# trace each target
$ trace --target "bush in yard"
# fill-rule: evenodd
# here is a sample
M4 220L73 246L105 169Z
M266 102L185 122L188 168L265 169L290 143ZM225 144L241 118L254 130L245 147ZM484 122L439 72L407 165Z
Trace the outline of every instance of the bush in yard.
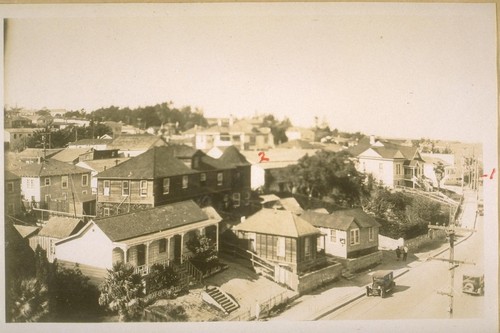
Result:
M6 312L7 322L44 322L48 320L49 314L49 298L46 285L32 278L19 281L15 281L12 285L9 291L10 297L8 298L10 304L7 304L8 311Z
M171 287L176 285L179 280L177 275L174 270L170 267L159 264L152 265L149 273L146 279L147 293L156 291Z
M99 291L95 286L89 283L89 278L83 275L77 264L74 268L66 268L59 266L55 263L55 273L50 281L49 290L51 297L51 312L55 322L86 322L95 321L98 316L101 309L98 302L99 296Z
M189 240L186 244L188 248L194 255L194 256L191 260L193 264L205 274L206 273L213 268L221 266L220 265L215 244L207 237L202 235L200 236L198 235L193 238Z
M108 270L108 274L100 289L101 293L99 297L99 304L108 307L112 312L118 311L120 321L137 321L141 318L142 312L142 298L144 294L142 280L141 276L135 273L132 266L122 262L114 263L112 270Z

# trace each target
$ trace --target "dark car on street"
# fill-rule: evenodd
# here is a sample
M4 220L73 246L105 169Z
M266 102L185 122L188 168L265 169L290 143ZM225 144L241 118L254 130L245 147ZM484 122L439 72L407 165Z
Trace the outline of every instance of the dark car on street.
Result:
M387 293L393 291L395 287L395 284L393 276L393 271L389 270L381 270L373 273L372 278L372 282L370 286L366 286L366 296L381 296L383 299Z

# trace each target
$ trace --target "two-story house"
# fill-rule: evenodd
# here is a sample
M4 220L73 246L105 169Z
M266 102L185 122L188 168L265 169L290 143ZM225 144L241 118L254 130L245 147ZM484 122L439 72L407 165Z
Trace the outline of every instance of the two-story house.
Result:
M5 183L4 206L5 204L4 211L7 215L14 216L19 215L22 211L21 188L21 178L15 174L5 169L4 178Z
M90 171L70 164L50 159L46 159L36 163L24 164L15 169L10 171L18 175L21 179L21 191L25 207L43 209L79 215L93 215L95 208L95 197L92 196L90 184Z
M411 147L393 144L388 142L376 141L372 138L369 146L364 147L364 149L356 155L358 161L357 166L358 171L372 175L376 181L385 186L390 187L399 186L416 187L423 176L423 169L424 163L416 147ZM359 151L359 147L353 147Z
M240 201L249 199L250 194L249 181L249 165L245 165L234 151L229 150L227 154L219 159L212 158L200 151L195 151L184 148L177 149L172 147L155 147L138 156L99 173L97 177L97 206L98 216L109 216L191 199L203 206L213 205L216 209L227 210L240 207Z

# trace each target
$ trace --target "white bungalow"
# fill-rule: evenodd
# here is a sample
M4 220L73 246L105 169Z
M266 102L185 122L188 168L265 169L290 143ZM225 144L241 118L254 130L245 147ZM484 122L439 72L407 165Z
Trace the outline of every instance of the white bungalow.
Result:
M196 235L203 234L211 239L218 245L218 231L221 218L212 207L200 208L194 202L190 200L122 215L118 215L94 220L89 222L79 233L56 242L56 256L58 260L82 265L98 269L104 274L106 269L111 269L114 263L121 262L129 263L136 267L136 273L147 274L151 266L156 263L169 265L173 262L181 263L191 255L185 244Z

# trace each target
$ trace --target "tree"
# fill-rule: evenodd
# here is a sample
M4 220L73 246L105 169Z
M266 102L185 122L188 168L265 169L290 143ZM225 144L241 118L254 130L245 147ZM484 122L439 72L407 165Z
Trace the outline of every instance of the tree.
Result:
M293 185L297 193L321 199L324 197L328 197L343 205L352 206L360 203L363 187L364 175L358 172L348 153L344 151L339 152L323 151L319 151L315 155L311 156L306 155L299 160L298 164L287 167L283 175L284 179Z
M170 267L159 264L152 265L149 273L146 279L146 284L148 291L148 293L170 287L175 285L179 280L177 275L174 270Z
M438 163L434 165L434 170L436 177L438 188L438 193L440 190L440 184L445 172L445 169L443 163L440 161L438 161Z
M8 306L7 321L14 322L41 322L47 320L49 313L49 304L47 288L45 284L41 283L34 278L20 280L13 284L10 290L10 296L8 299L12 301Z
M204 274L213 268L219 266L219 260L217 254L217 250L215 244L207 237L203 235L197 235L190 239L186 244L187 248L195 255L191 260L195 266L201 270Z
M77 264L74 268L66 268L59 266L55 261L54 265L56 270L54 276L49 285L49 292L51 296L51 303L50 312L55 321L64 322L84 322L95 321L100 309L98 301L99 295L98 289L93 285L89 283L89 278L83 275Z
M275 144L279 144L284 143L288 141L286 134L287 129L292 126L291 121L287 118L283 119L280 123L271 113L263 118L263 126L270 128L273 135Z
M144 294L143 289L142 279L140 275L134 273L134 268L130 265L122 262L118 262L113 265L112 270L108 270L108 274L100 289L99 304L103 306L107 306L112 312L118 311L120 321L136 321L140 319L142 311L142 302L141 298Z

